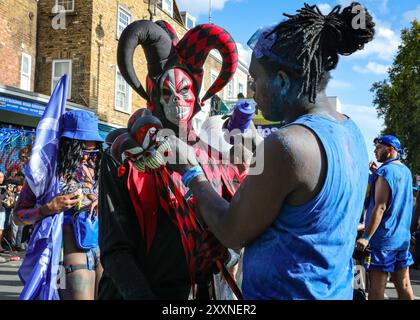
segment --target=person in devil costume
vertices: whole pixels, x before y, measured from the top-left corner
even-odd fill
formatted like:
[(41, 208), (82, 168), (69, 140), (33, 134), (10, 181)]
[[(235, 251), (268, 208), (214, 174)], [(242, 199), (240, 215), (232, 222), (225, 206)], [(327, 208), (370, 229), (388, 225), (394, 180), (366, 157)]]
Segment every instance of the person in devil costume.
[[(210, 285), (214, 270), (220, 270), (229, 278), (223, 264), (229, 257), (228, 252), (196, 218), (196, 208), (193, 197), (188, 197), (188, 190), (182, 183), (180, 175), (165, 168), (159, 154), (166, 154), (170, 147), (157, 138), (157, 132), (163, 128), (170, 129), (194, 142), (199, 141), (193, 119), (202, 111), (203, 103), (224, 87), (232, 78), (236, 70), (238, 58), (235, 42), (225, 30), (212, 24), (201, 25), (192, 29), (179, 41), (172, 26), (162, 20), (156, 22), (141, 20), (132, 23), (123, 32), (118, 43), (118, 64), (120, 72), (130, 86), (147, 101), (147, 109), (141, 109), (134, 113), (129, 121), (127, 130), (119, 134), (111, 133), (106, 140), (111, 147), (109, 153), (104, 153), (100, 173), (100, 232), (101, 260), (104, 270), (99, 290), (99, 299), (188, 299), (191, 293), (196, 299), (209, 299)], [(222, 165), (212, 155), (207, 144), (202, 141), (194, 144), (195, 153), (203, 162), (202, 168), (218, 194), (229, 200), (238, 188), (244, 174), (233, 165), (228, 164)], [(203, 66), (209, 52), (214, 49), (218, 50), (223, 58), (221, 73), (200, 101), (199, 94), (203, 78)], [(145, 90), (136, 76), (133, 64), (133, 54), (138, 45), (142, 46), (146, 57), (148, 70)], [(230, 278), (233, 289), (239, 297), (240, 293)]]

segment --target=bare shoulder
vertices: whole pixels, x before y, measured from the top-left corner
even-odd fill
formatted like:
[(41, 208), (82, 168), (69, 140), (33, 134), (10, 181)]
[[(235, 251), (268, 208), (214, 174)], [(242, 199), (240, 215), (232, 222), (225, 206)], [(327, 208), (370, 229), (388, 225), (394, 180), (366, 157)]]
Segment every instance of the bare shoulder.
[[(300, 205), (312, 199), (314, 195), (318, 193), (322, 186), (326, 175), (325, 154), (321, 143), (313, 131), (303, 126), (297, 125), (293, 125), (281, 129), (269, 138), (271, 145), (277, 145), (276, 151), (278, 159), (282, 159), (276, 164), (284, 167), (283, 172), (286, 170), (289, 182), (293, 182), (295, 187), (293, 192), (288, 196), (288, 203), (295, 205)], [(270, 148), (267, 144), (269, 150)]]
[(299, 125), (292, 125), (287, 127), (282, 128), (267, 138), (267, 146), (272, 145), (276, 145), (279, 152), (284, 153), (288, 156), (289, 159), (293, 159), (293, 163), (299, 164), (303, 161), (307, 161), (313, 157), (319, 156), (321, 152), (320, 147), (320, 143), (313, 131), (306, 127)]

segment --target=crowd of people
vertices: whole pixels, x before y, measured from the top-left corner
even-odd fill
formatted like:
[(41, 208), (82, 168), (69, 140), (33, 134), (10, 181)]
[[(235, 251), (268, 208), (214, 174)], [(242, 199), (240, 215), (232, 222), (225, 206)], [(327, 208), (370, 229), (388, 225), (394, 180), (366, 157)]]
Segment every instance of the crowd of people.
[[(254, 133), (250, 149), (244, 142), (232, 145), (229, 154), (239, 150), (244, 156), (241, 163), (223, 162), (215, 155), (224, 152), (203, 142), (199, 118), (205, 121), (203, 105), (227, 84), (235, 71), (237, 63), (237, 49), (227, 30), (211, 24), (194, 27), (180, 40), (168, 22), (135, 21), (122, 32), (118, 46), (118, 63), (120, 72), (130, 86), (147, 101), (147, 109), (140, 109), (132, 115), (126, 128), (115, 130), (103, 141), (98, 131), (98, 118), (87, 111), (71, 110), (61, 116), (62, 129), (57, 150), (56, 172), (49, 179), (57, 183), (41, 195), (34, 191), (32, 178), (17, 182), (12, 206), (9, 194), (11, 187), (2, 188), (0, 211), (0, 230), (10, 214), (15, 236), (10, 241), (13, 247), (18, 247), (26, 240), (18, 238), (23, 226), (39, 225), (48, 219), (51, 223), (34, 229), (20, 274), (24, 284), (22, 299), (60, 299), (79, 300), (108, 299), (269, 299), (273, 300), (298, 299), (348, 300), (354, 297), (352, 256), (356, 250), (362, 252), (369, 277), (369, 299), (383, 299), (389, 272), (401, 299), (414, 299), (408, 270), (414, 263), (410, 250), (411, 235), (418, 227), (420, 201), (413, 216), (412, 174), (402, 161), (404, 150), (395, 136), (382, 136), (375, 140), (375, 155), (381, 166), (372, 166), (369, 174), (369, 158), (362, 134), (351, 118), (338, 112), (327, 103), (325, 89), (341, 55), (351, 55), (373, 39), (375, 23), (365, 8), (366, 28), (354, 29), (352, 23), (358, 2), (342, 9), (338, 6), (324, 16), (317, 7), (307, 5), (277, 25), (261, 29), (248, 41), (253, 53), (249, 72), (254, 80), (255, 101), (267, 120), (286, 122), (285, 126), (263, 140)], [(213, 48), (221, 53), (223, 65), (219, 76), (201, 100), (199, 95), (203, 78), (203, 64)], [(148, 64), (146, 90), (139, 82), (133, 66), (133, 54), (138, 45), (142, 45)], [(47, 265), (62, 265), (64, 281), (47, 293), (38, 279), (51, 283), (57, 279), (38, 266), (41, 258)], [(38, 243), (51, 235), (62, 256), (52, 253), (46, 263), (45, 256), (36, 252)], [(261, 174), (249, 174), (253, 160), (265, 163)], [(171, 129), (175, 134), (164, 138), (157, 134), (161, 129)], [(220, 129), (231, 120), (220, 118)], [(207, 43), (193, 41), (211, 36)]]
[(15, 261), (20, 259), (20, 257), (14, 253), (23, 252), (26, 248), (29, 240), (32, 227), (30, 226), (25, 227), (16, 225), (12, 219), (15, 205), (19, 198), (24, 182), (24, 175), (20, 173), (14, 174), (6, 177), (4, 173), (0, 171), (0, 254), (4, 254), (1, 260), (4, 262), (7, 261)]

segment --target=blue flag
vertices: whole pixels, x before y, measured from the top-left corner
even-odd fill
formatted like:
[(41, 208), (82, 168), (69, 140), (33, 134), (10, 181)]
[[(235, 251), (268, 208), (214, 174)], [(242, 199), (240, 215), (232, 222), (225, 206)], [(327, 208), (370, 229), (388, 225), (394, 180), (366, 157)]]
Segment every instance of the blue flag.
[[(37, 127), (35, 140), (32, 150), (30, 160), (26, 169), (26, 181), (37, 199), (36, 205), (40, 207), (48, 202), (59, 193), (58, 162), (59, 144), (62, 128), (61, 117), (64, 112), (67, 98), (67, 75), (63, 75), (57, 84), (43, 115)], [(25, 287), (18, 298), (24, 300), (59, 300), (57, 276), (59, 269), (61, 251), (63, 212), (47, 217), (36, 224), (27, 249), (25, 258), (19, 270), (19, 275)]]

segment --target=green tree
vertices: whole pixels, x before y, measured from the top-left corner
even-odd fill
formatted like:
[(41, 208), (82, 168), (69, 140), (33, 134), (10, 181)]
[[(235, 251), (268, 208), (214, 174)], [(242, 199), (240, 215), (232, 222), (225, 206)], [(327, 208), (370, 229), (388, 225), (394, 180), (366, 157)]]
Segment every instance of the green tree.
[(410, 29), (403, 29), (401, 35), (402, 39), (402, 43), (399, 48), (398, 53), (388, 73), (389, 79), (374, 83), (371, 89), (374, 94), (374, 100), (373, 102), (376, 107), (378, 115), (384, 119), (385, 128), (382, 134), (391, 134), (397, 136), (400, 140), (403, 146), (407, 151), (407, 156), (406, 163), (414, 174), (420, 174), (420, 76), (419, 72), (420, 68), (420, 23), (416, 20), (411, 23)]

